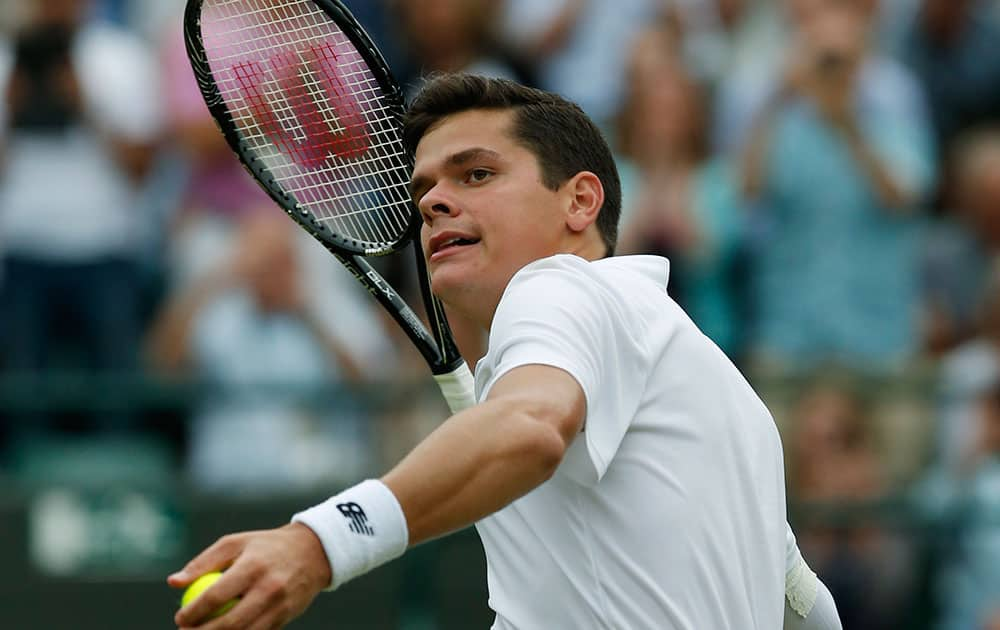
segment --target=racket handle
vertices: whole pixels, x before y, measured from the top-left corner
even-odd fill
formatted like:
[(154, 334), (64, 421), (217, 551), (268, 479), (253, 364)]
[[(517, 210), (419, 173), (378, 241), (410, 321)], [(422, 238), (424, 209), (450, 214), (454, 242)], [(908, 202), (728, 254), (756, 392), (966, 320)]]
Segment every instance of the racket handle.
[(434, 376), (453, 414), (473, 406), (476, 404), (473, 375), (464, 361), (459, 366), (451, 372)]

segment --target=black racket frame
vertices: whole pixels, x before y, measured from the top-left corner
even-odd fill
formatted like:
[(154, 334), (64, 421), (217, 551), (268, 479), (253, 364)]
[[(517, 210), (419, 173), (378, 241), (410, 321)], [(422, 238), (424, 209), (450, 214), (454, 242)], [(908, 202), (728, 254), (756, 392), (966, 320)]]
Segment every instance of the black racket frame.
[[(279, 188), (271, 174), (257, 157), (248, 151), (248, 145), (235, 125), (215, 82), (207, 59), (201, 32), (201, 10), (204, 0), (188, 0), (184, 15), (184, 30), (186, 49), (198, 85), (211, 114), (230, 147), (243, 165), (274, 201), (298, 224), (328, 249), (380, 303), (406, 333), (435, 374), (446, 374), (456, 369), (463, 361), (452, 336), (442, 304), (432, 293), (423, 252), (417, 236), (422, 222), (418, 209), (410, 202), (411, 217), (403, 236), (394, 243), (380, 249), (365, 247), (357, 241), (333, 233), (311, 213), (300, 207), (296, 199)], [(404, 111), (402, 91), (392, 75), (383, 55), (357, 20), (339, 0), (309, 0), (334, 21), (355, 47), (383, 91), (392, 120), (401, 130)], [(399, 252), (412, 242), (419, 285), (433, 335), (393, 287), (365, 260), (365, 256), (381, 256)], [(408, 154), (405, 159), (410, 170), (413, 166), (413, 156)]]

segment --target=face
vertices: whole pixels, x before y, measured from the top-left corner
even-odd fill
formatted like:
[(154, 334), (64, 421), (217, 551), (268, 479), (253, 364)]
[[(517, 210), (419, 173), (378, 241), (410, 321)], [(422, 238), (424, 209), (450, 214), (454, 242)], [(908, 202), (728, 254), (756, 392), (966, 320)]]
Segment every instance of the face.
[(805, 38), (811, 45), (812, 52), (817, 69), (826, 73), (849, 73), (863, 59), (867, 39), (868, 25), (862, 12), (852, 5), (828, 5), (816, 10), (803, 24), (802, 29)]
[[(662, 155), (685, 155), (695, 151), (703, 122), (700, 117), (700, 105), (696, 89), (679, 68), (670, 63), (656, 62), (637, 68), (634, 88), (629, 132), (635, 152), (639, 160), (650, 160)], [(668, 117), (662, 112), (672, 112)]]
[(568, 249), (572, 231), (567, 225), (566, 212), (574, 200), (569, 183), (554, 191), (544, 186), (536, 155), (514, 141), (508, 131), (513, 113), (499, 110), (474, 110), (449, 116), (428, 131), (417, 146), (411, 191), (424, 219), (421, 237), (435, 294), (455, 308), (477, 315), (474, 310), (488, 308), (490, 318), (510, 278), (522, 267), (530, 262)]
[(409, 37), (413, 39), (418, 50), (425, 56), (432, 56), (436, 54), (449, 53), (466, 45), (469, 29), (466, 23), (466, 15), (463, 11), (463, 0), (408, 0), (402, 4), (403, 16)]
[(278, 214), (267, 214), (248, 218), (242, 227), (237, 249), (241, 257), (239, 265), (247, 288), (260, 309), (267, 312), (295, 311), (300, 304), (299, 280), (300, 270), (296, 251), (295, 234), (286, 218)]
[(994, 152), (993, 155), (984, 157), (975, 174), (965, 177), (966, 181), (960, 184), (960, 201), (978, 237), (994, 249), (1000, 248), (1000, 152)]
[(803, 452), (810, 453), (818, 452), (827, 453), (843, 452), (848, 449), (853, 441), (852, 435), (856, 430), (858, 411), (854, 402), (849, 395), (838, 390), (822, 388), (809, 394), (800, 404), (798, 411), (800, 430), (798, 437), (798, 446)]

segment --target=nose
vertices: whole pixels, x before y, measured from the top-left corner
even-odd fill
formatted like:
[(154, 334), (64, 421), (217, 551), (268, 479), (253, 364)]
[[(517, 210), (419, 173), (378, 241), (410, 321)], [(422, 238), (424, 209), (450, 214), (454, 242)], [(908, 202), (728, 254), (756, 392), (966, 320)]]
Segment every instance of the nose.
[(425, 223), (431, 224), (436, 217), (441, 216), (454, 216), (458, 214), (458, 206), (453, 199), (449, 198), (446, 192), (440, 184), (425, 193), (421, 198), (418, 206)]

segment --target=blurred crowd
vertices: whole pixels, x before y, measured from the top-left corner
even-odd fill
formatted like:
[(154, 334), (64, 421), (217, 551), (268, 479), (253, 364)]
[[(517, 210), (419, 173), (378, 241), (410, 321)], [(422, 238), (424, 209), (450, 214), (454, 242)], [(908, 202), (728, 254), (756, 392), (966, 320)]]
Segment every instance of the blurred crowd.
[[(746, 373), (771, 406), (785, 438), (789, 495), (805, 555), (835, 593), (846, 628), (918, 627), (913, 601), (931, 601), (932, 627), (947, 630), (1000, 629), (1000, 0), (347, 0), (410, 95), (429, 72), (462, 71), (506, 77), (561, 93), (578, 103), (600, 124), (616, 152), (624, 186), (620, 253), (659, 253), (672, 261), (670, 293)], [(323, 486), (377, 472), (445, 414), (433, 390), (390, 409), (371, 394), (426, 381), (422, 361), (353, 279), (272, 205), (229, 152), (202, 102), (184, 52), (179, 2), (164, 0), (4, 0), (0, 4), (0, 380), (71, 372), (121, 378), (122, 388), (137, 377), (204, 384), (188, 412), (164, 418), (135, 405), (97, 405), (71, 413), (29, 404), (0, 409), (0, 474), (12, 472), (13, 453), (54, 436), (159, 436), (176, 451), (178, 466), (199, 489), (254, 494)], [(824, 505), (872, 507), (861, 520), (807, 517)], [(395, 285), (413, 286), (407, 259), (380, 264)], [(903, 526), (877, 509), (888, 503), (906, 515)]]

